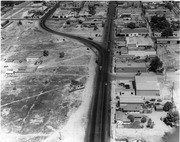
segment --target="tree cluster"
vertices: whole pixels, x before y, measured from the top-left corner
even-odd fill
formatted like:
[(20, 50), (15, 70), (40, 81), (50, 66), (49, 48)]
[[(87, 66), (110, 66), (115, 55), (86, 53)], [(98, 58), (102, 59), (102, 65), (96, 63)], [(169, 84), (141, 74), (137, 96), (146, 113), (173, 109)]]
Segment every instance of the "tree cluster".
[(163, 110), (166, 112), (172, 109), (173, 108), (173, 104), (170, 102), (166, 102), (164, 105)]
[(128, 118), (131, 122), (134, 122), (134, 116), (132, 115), (128, 115), (127, 119)]
[(131, 29), (132, 29), (136, 28), (136, 24), (132, 22), (131, 22), (127, 24), (127, 27)]
[(96, 7), (94, 5), (92, 6), (89, 5), (88, 7), (89, 11), (89, 14), (94, 15), (96, 14), (96, 10), (95, 12)]
[[(162, 68), (163, 62), (162, 64), (162, 60), (161, 62), (160, 59), (156, 56), (155, 58), (151, 60), (150, 66), (148, 70), (150, 71), (157, 72), (158, 72), (159, 69)], [(161, 71), (163, 71), (162, 69)]]
[(164, 119), (165, 120), (163, 120), (166, 125), (170, 125), (171, 127), (178, 123), (179, 119), (179, 115), (178, 111), (176, 111), (170, 110), (167, 115)]
[(49, 51), (45, 50), (43, 52), (43, 56), (48, 56), (49, 55)]
[(169, 9), (171, 11), (173, 8), (173, 6), (171, 2), (167, 2), (165, 5), (165, 7)]
[(166, 37), (171, 36), (172, 36), (173, 32), (168, 21), (166, 20), (165, 16), (160, 17), (156, 16), (153, 16), (151, 19), (151, 20), (150, 24), (153, 31), (158, 31), (162, 32), (162, 36)]
[(146, 126), (148, 128), (153, 128), (154, 126), (154, 121), (153, 123), (151, 119), (149, 119)]

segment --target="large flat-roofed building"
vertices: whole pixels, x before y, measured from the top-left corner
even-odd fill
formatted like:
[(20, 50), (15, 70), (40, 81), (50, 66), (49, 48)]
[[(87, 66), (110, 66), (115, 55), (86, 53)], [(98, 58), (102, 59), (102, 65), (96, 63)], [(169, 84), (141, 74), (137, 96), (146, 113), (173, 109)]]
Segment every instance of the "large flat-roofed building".
[(157, 44), (180, 44), (180, 38), (178, 37), (170, 37), (166, 38), (159, 38), (155, 39), (157, 40)]
[(130, 73), (143, 72), (147, 72), (147, 68), (145, 63), (141, 63), (131, 62), (125, 63), (121, 62), (117, 62), (116, 65), (115, 72), (120, 73)]
[(141, 96), (128, 96), (130, 97), (121, 96), (120, 99), (120, 107), (121, 105), (126, 106), (128, 104), (144, 104), (144, 98)]
[(136, 95), (139, 96), (159, 96), (160, 92), (160, 87), (156, 76), (135, 76), (135, 81), (136, 91)]
[(126, 46), (127, 46), (129, 50), (135, 50), (142, 49), (142, 50), (147, 48), (151, 48), (154, 47), (154, 43), (150, 37), (145, 37), (142, 36), (138, 37), (126, 37)]
[(118, 35), (122, 36), (145, 36), (149, 35), (149, 32), (147, 28), (136, 28), (134, 29), (124, 28), (122, 29), (117, 29), (117, 31), (116, 35), (120, 34)]
[(137, 57), (138, 55), (140, 58), (149, 57), (155, 57), (156, 55), (156, 51), (154, 50), (146, 50), (142, 51), (136, 50), (138, 51), (128, 51), (129, 56), (130, 55), (133, 55)]

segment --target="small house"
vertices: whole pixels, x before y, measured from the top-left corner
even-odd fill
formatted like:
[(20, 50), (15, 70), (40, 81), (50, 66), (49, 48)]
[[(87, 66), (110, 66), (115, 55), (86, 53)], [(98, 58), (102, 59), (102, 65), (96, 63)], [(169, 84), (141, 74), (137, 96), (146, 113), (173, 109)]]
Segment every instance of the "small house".
[(126, 116), (122, 111), (116, 111), (115, 118), (115, 119), (117, 123), (117, 125), (121, 124), (121, 125), (125, 124), (123, 125), (131, 124), (131, 123), (130, 119), (127, 118), (127, 114)]
[(147, 68), (145, 63), (139, 63), (133, 62), (125, 63), (121, 62), (117, 62), (115, 66), (115, 72), (120, 73), (132, 73), (143, 72), (147, 72)]
[(36, 62), (40, 57), (41, 56), (31, 55), (33, 56), (28, 56), (26, 59), (27, 62)]

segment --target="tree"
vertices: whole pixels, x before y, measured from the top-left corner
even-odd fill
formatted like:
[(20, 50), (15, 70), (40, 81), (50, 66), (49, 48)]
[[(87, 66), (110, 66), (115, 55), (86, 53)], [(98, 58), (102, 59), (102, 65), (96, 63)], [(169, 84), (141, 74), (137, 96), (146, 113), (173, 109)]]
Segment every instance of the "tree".
[(150, 67), (148, 70), (150, 71), (157, 72), (157, 69), (162, 68), (163, 62), (162, 64), (162, 60), (161, 62), (160, 59), (156, 56), (155, 58), (151, 60)]
[(48, 56), (49, 55), (49, 51), (45, 50), (43, 52), (43, 56)]
[(96, 7), (94, 6), (90, 6), (89, 4), (88, 8), (89, 10), (89, 14), (94, 15), (96, 14), (96, 10), (95, 12)]
[(19, 19), (18, 24), (18, 25), (22, 25), (22, 23)]
[(60, 52), (59, 55), (60, 58), (63, 58), (65, 54), (64, 52)]
[(132, 29), (136, 28), (136, 24), (132, 22), (131, 22), (126, 26), (131, 29)]
[(71, 21), (66, 21), (66, 25), (67, 23), (69, 26), (70, 22)]
[(169, 2), (167, 2), (165, 6), (167, 8), (171, 11), (173, 9), (173, 5)]
[(164, 105), (163, 110), (167, 112), (168, 111), (173, 108), (173, 104), (170, 102), (166, 102)]
[(120, 101), (118, 100), (116, 104), (116, 107), (120, 107)]
[(142, 123), (145, 123), (146, 121), (146, 117), (143, 116), (141, 120)]
[(167, 28), (164, 30), (163, 31), (161, 34), (162, 37), (166, 37), (171, 36), (173, 35), (173, 31), (170, 27), (168, 28)]
[(99, 29), (98, 28), (95, 24), (94, 29), (95, 30)]
[(169, 23), (166, 19), (165, 16), (160, 17), (156, 16), (152, 16), (151, 20), (150, 25), (153, 30), (161, 31), (167, 28), (170, 28), (170, 24)]
[(134, 116), (132, 115), (128, 115), (128, 117), (126, 118), (130, 119), (131, 122), (134, 122)]

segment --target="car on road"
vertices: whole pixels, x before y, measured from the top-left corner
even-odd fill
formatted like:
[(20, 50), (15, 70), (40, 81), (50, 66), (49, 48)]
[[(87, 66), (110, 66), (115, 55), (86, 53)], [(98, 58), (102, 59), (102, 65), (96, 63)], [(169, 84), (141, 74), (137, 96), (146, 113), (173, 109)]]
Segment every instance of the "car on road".
[(90, 37), (88, 37), (89, 40), (94, 40)]

